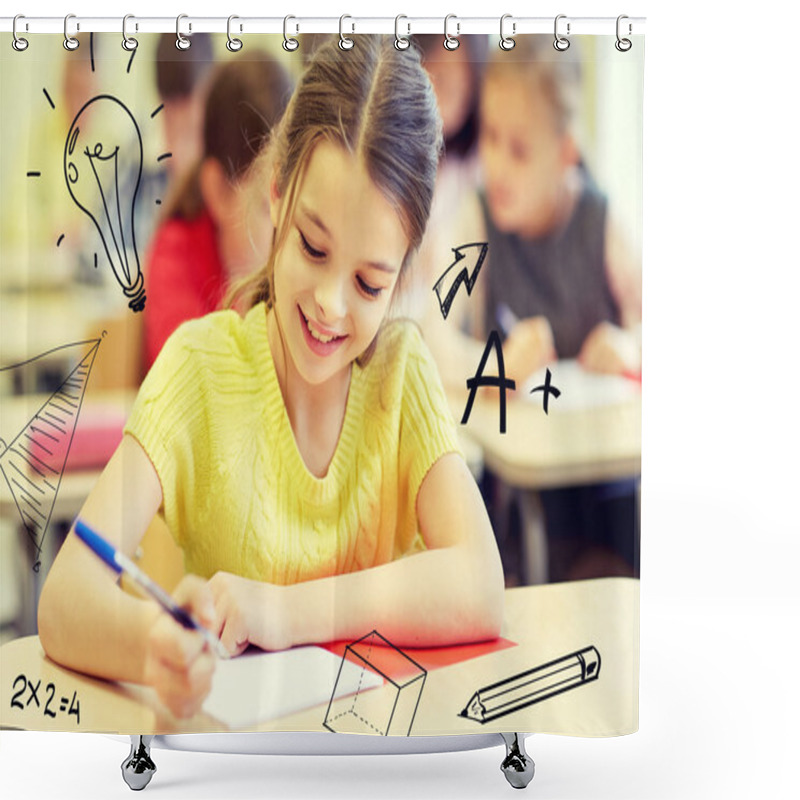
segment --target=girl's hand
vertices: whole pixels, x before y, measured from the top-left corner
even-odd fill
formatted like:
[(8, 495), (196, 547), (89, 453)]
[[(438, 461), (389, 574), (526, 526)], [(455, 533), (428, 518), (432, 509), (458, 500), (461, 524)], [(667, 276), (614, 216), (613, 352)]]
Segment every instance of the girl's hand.
[(210, 580), (208, 584), (213, 596), (217, 620), (216, 633), (232, 657), (238, 655), (251, 643), (264, 650), (282, 650), (292, 646), (291, 638), (283, 603), (282, 587), (249, 579), (226, 572), (217, 572)]
[[(160, 613), (151, 627), (146, 646), (144, 681), (155, 688), (159, 697), (176, 717), (189, 717), (197, 713), (211, 689), (215, 658), (200, 633), (185, 629), (166, 613)], [(180, 605), (185, 608), (203, 625), (213, 630), (216, 625), (213, 597), (205, 581), (194, 575), (188, 575), (183, 578), (172, 595)]]
[(641, 368), (641, 354), (637, 337), (629, 331), (608, 322), (600, 322), (590, 333), (584, 342), (578, 357), (580, 365), (588, 370), (610, 374), (637, 373)]
[(538, 316), (521, 320), (513, 328), (503, 344), (503, 355), (506, 376), (515, 380), (518, 391), (524, 382), (540, 368), (557, 359), (552, 329), (546, 317)]

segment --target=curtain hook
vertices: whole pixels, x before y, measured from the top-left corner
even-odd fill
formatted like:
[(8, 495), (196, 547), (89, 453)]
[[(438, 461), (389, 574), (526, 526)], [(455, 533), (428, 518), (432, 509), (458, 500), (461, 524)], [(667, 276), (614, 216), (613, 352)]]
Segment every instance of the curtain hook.
[[(188, 18), (188, 14), (179, 14), (176, 19), (176, 48), (182, 51), (186, 50), (190, 47), (191, 43), (190, 39), (183, 35), (180, 29), (180, 24), (182, 19)], [(189, 25), (189, 29), (191, 32), (191, 22)]]
[[(460, 42), (457, 38), (460, 32), (460, 25), (455, 14), (449, 14), (445, 17), (444, 26), (444, 35), (445, 37), (443, 43), (444, 48), (450, 51), (456, 50), (459, 46)], [(449, 36), (448, 25), (450, 19), (456, 19), (456, 37)]]
[[(501, 17), (500, 24), (500, 39), (499, 46), (502, 50), (507, 51), (513, 49), (516, 43), (512, 37), (506, 37), (504, 34), (504, 24), (506, 19), (512, 19), (512, 14), (505, 14)], [(516, 23), (512, 21), (512, 36), (516, 34)]]
[[(21, 19), (25, 19), (24, 15), (19, 14), (14, 16), (12, 26), (12, 31), (13, 37), (12, 42), (12, 46), (16, 51), (21, 52), (27, 49), (29, 43), (27, 39), (18, 36), (17, 31), (17, 22)], [(27, 22), (26, 24), (26, 31), (27, 29)]]
[[(236, 15), (232, 15), (228, 17), (227, 26), (227, 38), (228, 40), (226, 44), (227, 49), (231, 52), (237, 52), (242, 49), (243, 45), (242, 41), (240, 39), (232, 37), (231, 32), (231, 21), (240, 18)], [(241, 32), (241, 25), (240, 30)]]
[[(397, 50), (406, 50), (410, 45), (410, 39), (406, 36), (400, 36), (399, 31), (399, 21), (402, 19), (408, 19), (407, 15), (398, 15), (395, 19), (395, 40), (394, 45)], [(407, 23), (408, 34), (410, 34), (410, 24)]]
[[(136, 49), (138, 45), (138, 39), (127, 36), (127, 23), (129, 19), (135, 19), (134, 15), (128, 14), (123, 17), (122, 30), (123, 41), (122, 42), (122, 47), (127, 51), (132, 51)], [(138, 31), (138, 25), (136, 27)]]
[[(567, 19), (567, 16), (563, 14), (556, 15), (554, 26), (554, 40), (553, 45), (556, 50), (562, 52), (568, 49), (570, 45), (569, 39), (559, 34), (558, 27), (559, 20), (563, 19)], [(567, 21), (567, 35), (570, 35), (570, 23)]]
[(79, 47), (80, 43), (78, 39), (69, 35), (68, 30), (68, 24), (70, 19), (76, 18), (76, 14), (67, 14), (64, 19), (64, 40), (63, 45), (66, 50), (73, 51)]
[(284, 41), (283, 42), (283, 47), (286, 51), (291, 52), (298, 49), (299, 45), (299, 41), (295, 38), (289, 37), (287, 31), (289, 20), (294, 20), (297, 18), (291, 15), (287, 15), (284, 19), (283, 30)]
[[(625, 19), (629, 19), (627, 15), (621, 15), (617, 18), (616, 27), (616, 41), (615, 46), (618, 51), (622, 52), (626, 52), (631, 49), (632, 43), (630, 39), (626, 38), (621, 38), (620, 32), (621, 26), (621, 21)], [(631, 35), (632, 31), (632, 25), (628, 22), (628, 35)]]
[[(343, 50), (349, 50), (353, 48), (354, 44), (354, 40), (344, 36), (343, 31), (343, 24), (345, 19), (353, 19), (350, 15), (345, 14), (340, 17), (339, 26), (339, 47)], [(355, 25), (353, 22), (352, 29), (353, 33), (355, 29)]]

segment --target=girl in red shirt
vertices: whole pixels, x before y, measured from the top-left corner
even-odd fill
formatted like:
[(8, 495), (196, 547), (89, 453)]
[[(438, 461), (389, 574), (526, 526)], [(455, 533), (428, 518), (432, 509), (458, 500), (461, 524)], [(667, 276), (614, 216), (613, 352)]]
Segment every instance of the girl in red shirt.
[(203, 130), (203, 155), (167, 204), (162, 223), (153, 238), (146, 262), (147, 303), (144, 314), (145, 370), (149, 369), (170, 334), (184, 321), (204, 315), (220, 307), (230, 284), (263, 264), (268, 255), (272, 230), (263, 223), (268, 197), (258, 198), (251, 188), (258, 183), (251, 174), (251, 164), (274, 124), (280, 119), (291, 91), (290, 76), (280, 64), (265, 54), (264, 59), (230, 62), (219, 67), (211, 84), (205, 106)]

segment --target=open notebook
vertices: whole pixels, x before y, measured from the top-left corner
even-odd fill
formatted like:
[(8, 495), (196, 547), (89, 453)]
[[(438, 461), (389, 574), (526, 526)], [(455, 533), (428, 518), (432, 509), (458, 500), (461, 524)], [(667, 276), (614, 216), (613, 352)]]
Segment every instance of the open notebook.
[[(378, 675), (322, 648), (314, 646), (305, 646), (277, 652), (264, 652), (252, 648), (236, 658), (217, 662), (212, 689), (202, 709), (232, 729), (250, 726), (330, 701), (336, 686), (336, 698), (382, 685), (383, 681)], [(320, 724), (324, 716), (324, 707), (320, 714)]]

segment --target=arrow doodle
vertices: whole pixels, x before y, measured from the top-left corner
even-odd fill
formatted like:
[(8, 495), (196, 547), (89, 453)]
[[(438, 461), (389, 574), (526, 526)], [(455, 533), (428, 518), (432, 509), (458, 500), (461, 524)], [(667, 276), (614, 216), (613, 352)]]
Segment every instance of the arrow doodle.
[[(434, 287), (439, 303), (443, 318), (446, 319), (459, 288), (463, 282), (466, 286), (467, 295), (470, 295), (474, 286), (488, 251), (488, 243), (470, 243), (454, 248), (455, 260), (440, 277)], [(468, 259), (456, 273), (455, 269), (464, 258)]]

